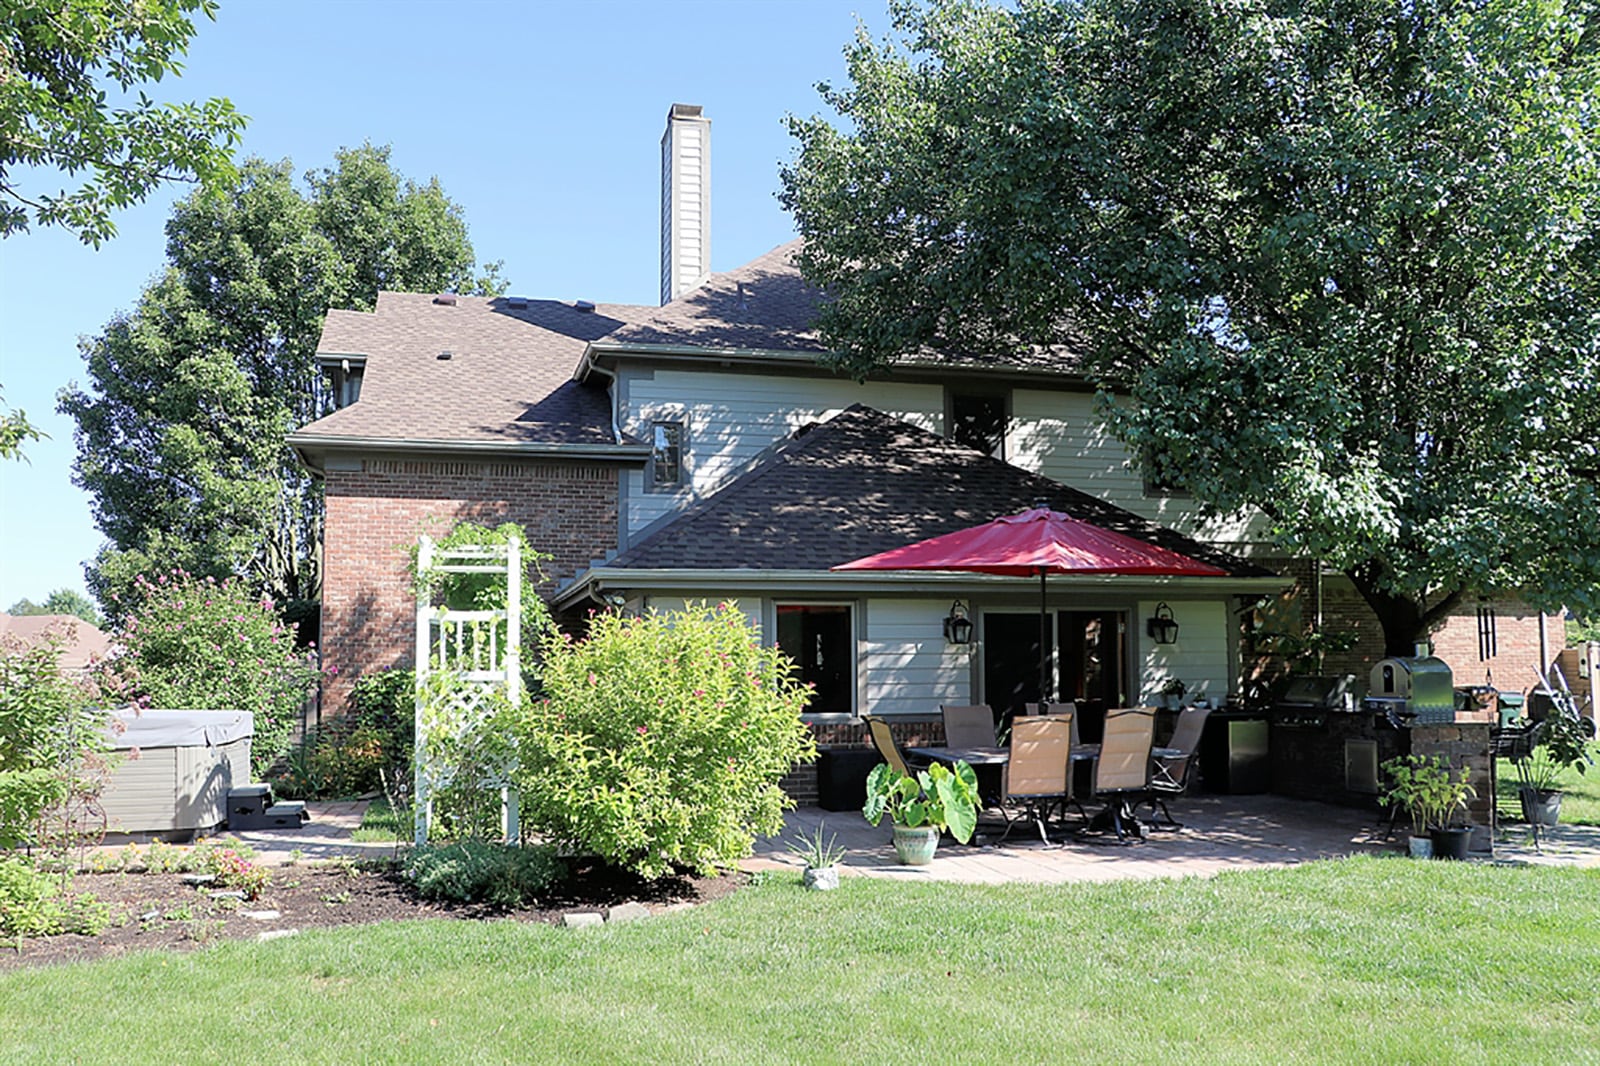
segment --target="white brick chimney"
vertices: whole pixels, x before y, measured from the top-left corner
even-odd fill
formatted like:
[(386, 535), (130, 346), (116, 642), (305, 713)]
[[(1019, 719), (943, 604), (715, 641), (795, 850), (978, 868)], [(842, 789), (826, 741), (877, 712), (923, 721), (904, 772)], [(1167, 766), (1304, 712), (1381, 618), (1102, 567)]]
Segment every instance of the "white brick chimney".
[(661, 261), (661, 304), (665, 304), (700, 285), (710, 272), (710, 120), (703, 116), (701, 105), (672, 104), (662, 140)]

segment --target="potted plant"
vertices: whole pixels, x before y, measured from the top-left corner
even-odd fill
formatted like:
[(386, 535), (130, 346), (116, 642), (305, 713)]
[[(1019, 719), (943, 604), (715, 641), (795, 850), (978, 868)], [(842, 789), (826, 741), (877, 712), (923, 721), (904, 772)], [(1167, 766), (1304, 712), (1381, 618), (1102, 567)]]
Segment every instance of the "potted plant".
[(965, 761), (957, 761), (953, 769), (937, 763), (912, 775), (904, 774), (885, 764), (880, 764), (869, 774), (866, 785), (866, 802), (862, 813), (875, 826), (887, 813), (893, 826), (895, 851), (900, 862), (907, 865), (924, 865), (931, 861), (942, 832), (947, 829), (958, 841), (965, 843), (970, 840), (976, 827), (978, 788), (975, 772)]
[(819, 823), (812, 837), (802, 833), (788, 845), (788, 850), (803, 862), (803, 882), (806, 888), (818, 891), (832, 890), (838, 887), (840, 876), (839, 864), (847, 850), (837, 844), (837, 835), (832, 833), (824, 843), (823, 825)]
[(1407, 755), (1386, 760), (1382, 768), (1392, 785), (1382, 799), (1391, 806), (1405, 811), (1412, 825), (1408, 845), (1411, 858), (1432, 858), (1432, 842), (1426, 831), (1432, 803), (1432, 795), (1436, 774), (1430, 773), (1431, 761), (1421, 756)]
[(1180, 678), (1172, 677), (1163, 684), (1160, 690), (1166, 709), (1177, 710), (1181, 709), (1183, 698), (1187, 691), (1187, 685)]
[(1442, 758), (1436, 756), (1440, 778), (1434, 787), (1429, 830), (1434, 858), (1443, 859), (1466, 860), (1471, 834), (1471, 825), (1454, 825), (1457, 815), (1469, 811), (1469, 801), (1477, 796), (1476, 789), (1467, 781), (1467, 772), (1464, 768), (1457, 777), (1452, 775)]
[(1582, 775), (1592, 761), (1585, 728), (1580, 718), (1556, 710), (1534, 727), (1532, 755), (1515, 761), (1519, 777), (1519, 796), (1525, 820), (1541, 826), (1553, 826), (1558, 824), (1562, 793), (1558, 787), (1561, 776), (1569, 768), (1575, 768)]

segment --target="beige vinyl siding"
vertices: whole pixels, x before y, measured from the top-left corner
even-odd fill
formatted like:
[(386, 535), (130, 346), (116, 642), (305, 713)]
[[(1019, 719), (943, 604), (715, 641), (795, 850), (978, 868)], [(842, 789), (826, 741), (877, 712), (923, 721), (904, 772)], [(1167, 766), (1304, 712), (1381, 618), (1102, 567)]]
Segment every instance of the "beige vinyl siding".
[(942, 621), (949, 608), (949, 600), (874, 600), (868, 601), (864, 664), (865, 713), (885, 716), (901, 714), (937, 714), (941, 703), (968, 704), (971, 700), (971, 650), (948, 647), (943, 637)]
[(1227, 634), (1229, 619), (1226, 602), (1220, 601), (1167, 601), (1179, 626), (1178, 641), (1170, 645), (1159, 645), (1147, 634), (1145, 623), (1155, 612), (1157, 601), (1140, 601), (1134, 620), (1138, 645), (1136, 684), (1142, 684), (1139, 699), (1142, 704), (1157, 704), (1161, 687), (1169, 678), (1180, 678), (1187, 686), (1187, 698), (1226, 696), (1230, 687), (1229, 652)]
[(633, 533), (723, 487), (763, 451), (809, 422), (820, 422), (859, 402), (931, 431), (943, 432), (943, 392), (940, 386), (877, 381), (859, 385), (849, 381), (749, 374), (724, 374), (666, 369), (626, 378), (626, 406), (618, 414), (624, 430), (644, 438), (653, 419), (682, 419), (687, 429), (684, 459), (688, 485), (675, 492), (650, 491), (643, 471), (630, 471), (627, 475), (627, 530)]

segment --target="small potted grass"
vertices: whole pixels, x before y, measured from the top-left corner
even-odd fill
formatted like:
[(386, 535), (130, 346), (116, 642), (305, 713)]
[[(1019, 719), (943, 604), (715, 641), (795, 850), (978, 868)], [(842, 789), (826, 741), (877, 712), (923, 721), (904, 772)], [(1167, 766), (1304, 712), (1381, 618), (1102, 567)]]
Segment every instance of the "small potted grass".
[(788, 850), (803, 862), (803, 882), (806, 888), (817, 891), (826, 891), (838, 888), (840, 881), (840, 863), (847, 851), (837, 844), (837, 834), (832, 834), (824, 841), (823, 835), (824, 825), (819, 823), (811, 837), (803, 833), (789, 843)]

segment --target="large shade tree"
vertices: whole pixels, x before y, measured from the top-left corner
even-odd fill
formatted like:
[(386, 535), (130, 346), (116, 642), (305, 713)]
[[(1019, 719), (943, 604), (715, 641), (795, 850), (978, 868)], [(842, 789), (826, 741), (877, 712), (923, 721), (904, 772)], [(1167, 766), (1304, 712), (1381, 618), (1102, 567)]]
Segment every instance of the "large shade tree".
[(1514, 589), (1544, 608), (1600, 609), (1600, 60), (1600, 14), (1592, 2), (1393, 0), (1026, 0), (1006, 9), (945, 1), (897, 9), (897, 33), (881, 43), (861, 34), (847, 52), (848, 84), (821, 89), (840, 118), (791, 119), (799, 150), (783, 172), (783, 196), (805, 239), (802, 270), (829, 295), (820, 323), (841, 367), (865, 375), (918, 348), (974, 353), (1045, 346), (1074, 361), (1101, 390), (1103, 417), (1157, 479), (1188, 489), (1214, 509), (1258, 508), (1285, 550), (1325, 559), (1345, 571), (1381, 621), (1390, 652), (1404, 652), (1465, 597)]
[(339, 151), (334, 167), (306, 174), (307, 192), (295, 187), (290, 162), (246, 161), (231, 188), (198, 192), (176, 205), (168, 225), (167, 268), (145, 288), (136, 306), (81, 343), (89, 383), (62, 391), (59, 408), (77, 421), (75, 481), (90, 493), (97, 523), (109, 542), (88, 570), (89, 585), (114, 619), (122, 614), (138, 574), (179, 567), (201, 576), (241, 575), (281, 603), (309, 605), (319, 591), (320, 496), (284, 440), (289, 431), (330, 411), (332, 400), (313, 359), (327, 309), (371, 310), (379, 290), (495, 292), (502, 288), (497, 264), (478, 268), (462, 211), (434, 180), (419, 185), (395, 173), (386, 148), (369, 146)]

